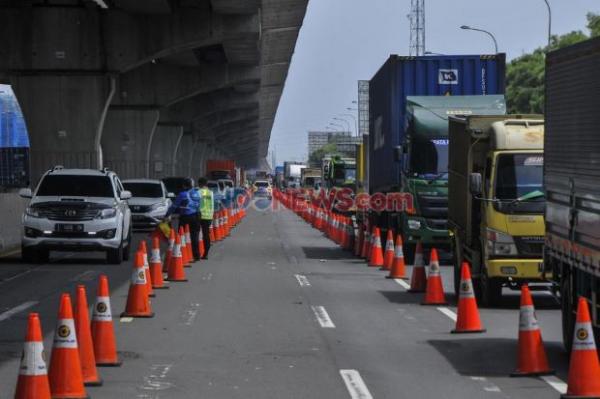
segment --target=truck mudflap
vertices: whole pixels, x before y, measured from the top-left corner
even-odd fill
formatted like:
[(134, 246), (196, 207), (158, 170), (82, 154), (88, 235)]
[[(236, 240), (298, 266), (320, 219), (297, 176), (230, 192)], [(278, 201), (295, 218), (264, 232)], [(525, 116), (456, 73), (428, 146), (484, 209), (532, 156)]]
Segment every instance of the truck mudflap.
[(514, 280), (518, 280), (537, 281), (544, 282), (548, 281), (550, 277), (549, 273), (544, 271), (544, 263), (542, 258), (537, 259), (490, 259), (486, 261), (489, 278), (510, 278)]

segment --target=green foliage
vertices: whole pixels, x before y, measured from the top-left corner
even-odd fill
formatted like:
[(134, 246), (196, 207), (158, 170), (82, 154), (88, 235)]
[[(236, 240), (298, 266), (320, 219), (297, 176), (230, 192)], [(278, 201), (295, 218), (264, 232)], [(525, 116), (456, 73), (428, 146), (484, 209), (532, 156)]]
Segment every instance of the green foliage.
[(581, 31), (575, 31), (562, 35), (553, 35), (551, 39), (551, 43), (549, 47), (539, 48), (530, 54), (526, 54), (514, 59), (507, 65), (506, 82), (507, 112), (512, 113), (543, 113), (544, 109), (544, 84), (545, 54), (549, 49), (550, 51), (569, 46), (592, 37), (600, 36), (600, 15), (588, 13), (587, 18), (588, 23), (587, 26), (590, 32), (590, 37)]

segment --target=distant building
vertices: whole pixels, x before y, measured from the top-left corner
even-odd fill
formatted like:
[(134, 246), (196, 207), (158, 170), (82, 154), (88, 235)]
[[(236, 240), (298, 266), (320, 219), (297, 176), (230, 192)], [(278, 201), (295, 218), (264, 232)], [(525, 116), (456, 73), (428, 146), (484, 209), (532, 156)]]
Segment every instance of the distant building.
[(350, 132), (313, 131), (308, 131), (308, 148), (309, 160), (312, 153), (320, 149), (327, 144), (335, 142), (337, 151), (349, 157), (354, 157), (356, 152), (356, 145), (362, 143), (362, 137), (356, 137)]

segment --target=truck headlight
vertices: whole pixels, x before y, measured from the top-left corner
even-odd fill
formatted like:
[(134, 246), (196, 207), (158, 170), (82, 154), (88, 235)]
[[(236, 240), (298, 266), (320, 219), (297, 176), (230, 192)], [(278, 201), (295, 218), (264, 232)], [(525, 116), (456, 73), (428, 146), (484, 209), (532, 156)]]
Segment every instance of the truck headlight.
[(25, 211), (26, 215), (31, 217), (38, 218), (40, 217), (39, 212), (36, 208), (32, 207), (27, 207)]
[(407, 222), (409, 229), (416, 230), (420, 229), (421, 227), (421, 223), (419, 220), (409, 219)]
[(513, 239), (510, 235), (488, 228), (486, 232), (487, 238), (487, 249), (489, 254), (494, 255), (499, 255), (503, 256), (510, 255), (516, 255), (518, 254), (516, 246)]
[(100, 211), (99, 212), (97, 218), (102, 219), (108, 219), (113, 218), (116, 216), (117, 212), (116, 208), (107, 208), (109, 209), (104, 209)]

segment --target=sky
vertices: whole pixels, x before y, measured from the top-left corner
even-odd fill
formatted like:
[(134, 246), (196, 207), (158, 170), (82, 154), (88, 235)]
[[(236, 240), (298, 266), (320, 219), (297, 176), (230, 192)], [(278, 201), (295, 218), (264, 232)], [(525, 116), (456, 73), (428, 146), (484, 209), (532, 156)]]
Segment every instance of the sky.
[[(305, 160), (307, 156), (307, 131), (312, 130), (324, 130), (341, 113), (348, 113), (347, 109), (357, 98), (357, 79), (369, 80), (391, 54), (409, 55), (409, 23), (407, 16), (410, 10), (410, 0), (309, 0), (309, 4), (293, 57), (271, 135), (270, 150), (275, 152), (277, 165), (287, 160)], [(547, 43), (548, 12), (544, 0), (425, 0), (426, 28), (426, 51), (448, 54), (490, 54), (495, 50), (490, 36), (477, 32), (460, 30), (462, 24), (489, 30), (496, 37), (500, 52), (506, 52), (508, 61)], [(552, 10), (552, 34), (561, 34), (576, 30), (585, 30), (587, 12), (600, 13), (600, 0), (549, 0)], [(353, 124), (352, 118), (346, 118)]]

